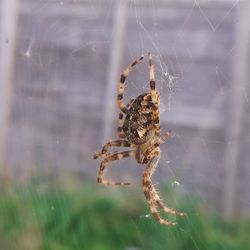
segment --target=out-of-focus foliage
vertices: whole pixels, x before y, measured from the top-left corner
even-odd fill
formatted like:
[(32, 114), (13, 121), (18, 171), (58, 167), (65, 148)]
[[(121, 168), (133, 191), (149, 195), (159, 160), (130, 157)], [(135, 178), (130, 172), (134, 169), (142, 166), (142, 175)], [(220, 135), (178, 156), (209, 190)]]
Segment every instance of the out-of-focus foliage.
[[(205, 249), (213, 250), (222, 249), (232, 250), (237, 249), (250, 249), (249, 233), (250, 229), (250, 220), (228, 223), (207, 213), (197, 200), (189, 197), (179, 205), (179, 210), (187, 212), (188, 216), (184, 218), (178, 218), (179, 225), (170, 227), (156, 223), (152, 217), (147, 215), (149, 211), (142, 194), (131, 188), (105, 187), (100, 185), (90, 184), (84, 180), (80, 182), (72, 178), (64, 178), (56, 182), (45, 183), (41, 180), (33, 180), (29, 185), (7, 188), (0, 193), (0, 249), (6, 250), (23, 249), (51, 249), (55, 250), (78, 249), (100, 250), (117, 249)], [(167, 201), (173, 201), (174, 195), (166, 188), (161, 192), (164, 197), (168, 197)]]

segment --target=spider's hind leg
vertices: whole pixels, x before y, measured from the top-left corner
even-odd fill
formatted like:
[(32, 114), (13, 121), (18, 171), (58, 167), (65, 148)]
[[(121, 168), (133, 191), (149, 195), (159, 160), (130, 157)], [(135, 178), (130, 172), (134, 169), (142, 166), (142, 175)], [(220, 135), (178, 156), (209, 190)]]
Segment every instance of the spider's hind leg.
[(179, 212), (173, 209), (166, 206), (163, 202), (159, 196), (158, 192), (156, 191), (154, 187), (153, 186), (152, 192), (152, 196), (153, 194), (155, 202), (164, 212), (174, 215), (181, 216), (185, 216), (186, 214), (187, 213)]
[(181, 213), (167, 207), (161, 200), (151, 181), (151, 177), (158, 163), (160, 156), (160, 152), (159, 148), (157, 148), (153, 151), (154, 155), (151, 159), (144, 172), (143, 177), (143, 190), (151, 211), (155, 219), (156, 220), (161, 224), (171, 225), (175, 225), (178, 223), (162, 219), (156, 207), (160, 207), (165, 212), (170, 214), (182, 216), (186, 214), (182, 213)]

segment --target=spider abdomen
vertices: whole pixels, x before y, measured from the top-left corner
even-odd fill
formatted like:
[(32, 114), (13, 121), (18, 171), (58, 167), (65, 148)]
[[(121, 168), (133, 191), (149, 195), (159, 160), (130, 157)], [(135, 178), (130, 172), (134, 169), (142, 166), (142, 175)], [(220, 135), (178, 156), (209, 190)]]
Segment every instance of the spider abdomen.
[(123, 126), (123, 130), (128, 140), (133, 143), (137, 145), (145, 143), (152, 137), (154, 132), (153, 127), (154, 129), (154, 124), (152, 114), (152, 106), (148, 103), (146, 102), (144, 97), (149, 94), (147, 94), (146, 93), (139, 96), (134, 100), (129, 109), (125, 118)]

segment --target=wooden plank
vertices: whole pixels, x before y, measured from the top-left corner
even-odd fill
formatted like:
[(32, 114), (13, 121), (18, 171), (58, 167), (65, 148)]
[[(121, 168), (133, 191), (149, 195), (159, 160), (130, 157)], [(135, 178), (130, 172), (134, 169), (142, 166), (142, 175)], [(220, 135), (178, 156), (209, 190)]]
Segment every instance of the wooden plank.
[(14, 55), (16, 43), (16, 34), (17, 12), (17, 0), (3, 0), (1, 4), (1, 26), (0, 33), (1, 31), (0, 50), (0, 98), (1, 102), (0, 109), (0, 155), (1, 153), (0, 162), (0, 179), (2, 186), (6, 183), (10, 177), (11, 173), (6, 156), (7, 153), (6, 146), (8, 134), (10, 113), (11, 109), (12, 97), (12, 89), (14, 70)]
[(118, 1), (116, 7), (114, 23), (114, 34), (113, 41), (111, 46), (110, 69), (108, 75), (108, 79), (106, 95), (104, 115), (104, 123), (103, 142), (110, 138), (113, 126), (114, 115), (115, 113), (117, 89), (119, 80), (119, 76), (121, 68), (121, 64), (123, 56), (124, 42), (125, 37), (126, 21), (126, 17), (127, 13), (126, 10), (127, 6), (126, 5), (126, 1)]
[(241, 135), (244, 134), (243, 128), (244, 108), (244, 94), (248, 81), (248, 58), (250, 46), (250, 25), (249, 27), (250, 19), (250, 1), (245, 1), (240, 3), (235, 24), (236, 24), (235, 31), (235, 39), (234, 44), (235, 44), (232, 63), (232, 80), (231, 87), (232, 91), (230, 108), (231, 108), (230, 120), (228, 123), (228, 138), (230, 138), (230, 144), (228, 147), (226, 152), (224, 169), (223, 173), (225, 177), (225, 181), (223, 184), (223, 213), (227, 219), (234, 217), (238, 211), (236, 202), (237, 188), (238, 188), (237, 177), (241, 164), (239, 155), (242, 144), (241, 141)]

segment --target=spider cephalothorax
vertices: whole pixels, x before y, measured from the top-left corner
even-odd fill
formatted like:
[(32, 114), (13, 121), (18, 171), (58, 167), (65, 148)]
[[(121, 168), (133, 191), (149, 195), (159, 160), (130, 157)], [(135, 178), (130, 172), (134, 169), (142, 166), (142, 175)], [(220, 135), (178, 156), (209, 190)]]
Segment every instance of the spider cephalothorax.
[[(148, 53), (150, 72), (150, 91), (140, 95), (134, 99), (133, 99), (126, 105), (122, 102), (126, 78), (135, 65), (145, 57), (141, 57), (126, 68), (121, 75), (118, 91), (117, 102), (120, 110), (118, 124), (118, 137), (122, 139), (107, 142), (103, 147), (102, 150), (94, 155), (95, 159), (99, 158), (103, 159), (100, 166), (97, 179), (97, 182), (108, 185), (128, 185), (131, 183), (125, 182), (120, 182), (108, 181), (103, 178), (104, 170), (109, 162), (122, 159), (126, 157), (134, 157), (139, 164), (147, 164), (144, 172), (142, 181), (143, 189), (146, 199), (149, 204), (150, 209), (154, 217), (160, 224), (175, 225), (176, 223), (161, 218), (157, 209), (158, 207), (167, 213), (182, 216), (185, 214), (167, 207), (160, 198), (151, 180), (151, 177), (157, 166), (160, 156), (160, 150), (159, 146), (170, 136), (169, 131), (166, 135), (164, 139), (160, 137), (159, 110), (159, 98), (160, 94), (155, 85), (154, 68), (152, 61), (152, 57), (150, 53)], [(108, 150), (111, 147), (130, 147), (129, 151), (109, 153)]]

